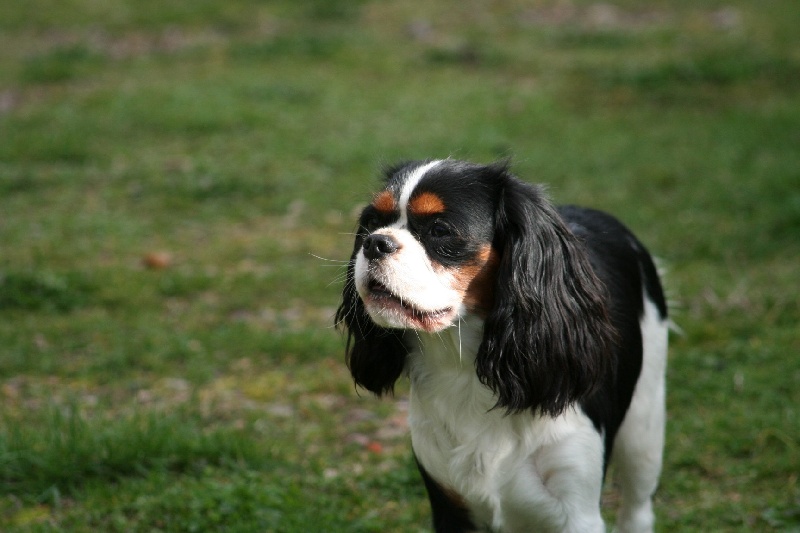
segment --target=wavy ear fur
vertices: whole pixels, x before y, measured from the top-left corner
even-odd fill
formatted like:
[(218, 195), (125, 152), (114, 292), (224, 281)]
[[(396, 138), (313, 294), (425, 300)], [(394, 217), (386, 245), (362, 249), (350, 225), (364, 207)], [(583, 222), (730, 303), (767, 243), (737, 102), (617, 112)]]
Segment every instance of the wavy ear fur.
[(354, 273), (356, 255), (361, 248), (363, 239), (360, 234), (356, 239), (355, 247), (348, 266), (347, 276), (343, 291), (342, 300), (335, 317), (337, 327), (345, 327), (347, 334), (346, 361), (356, 384), (363, 387), (379, 396), (393, 393), (395, 383), (403, 372), (408, 351), (402, 339), (402, 331), (378, 327), (370, 318), (355, 288)]
[(483, 339), (476, 360), (478, 378), (498, 395), (497, 407), (506, 409), (510, 413), (530, 410), (557, 417), (572, 403), (591, 395), (614, 368), (614, 345), (616, 334), (608, 315), (605, 287), (595, 274), (581, 242), (569, 230), (540, 188), (525, 183), (506, 173), (498, 182), (502, 189), (498, 205), (494, 245), (501, 255), (496, 281), (494, 306), (486, 318)]

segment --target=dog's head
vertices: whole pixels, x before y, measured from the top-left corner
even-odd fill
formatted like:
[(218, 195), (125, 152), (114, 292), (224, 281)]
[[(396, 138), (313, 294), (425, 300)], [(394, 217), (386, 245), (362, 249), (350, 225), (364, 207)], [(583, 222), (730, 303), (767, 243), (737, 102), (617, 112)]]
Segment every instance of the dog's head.
[[(483, 319), (483, 339), (475, 360), (477, 376), (498, 395), (498, 406), (513, 411), (532, 409), (556, 415), (572, 402), (590, 393), (610, 366), (613, 331), (608, 320), (604, 289), (590, 265), (581, 242), (569, 231), (540, 188), (522, 182), (510, 174), (505, 163), (485, 166), (450, 160), (405, 163), (387, 170), (385, 185), (361, 214), (337, 321), (348, 330), (348, 364), (357, 383), (378, 394), (391, 391), (404, 366), (411, 338), (439, 332), (454, 325), (469, 314)], [(417, 330), (417, 335), (407, 338), (408, 330)]]
[(497, 260), (496, 252), (493, 248), (495, 200), (490, 191), (481, 186), (483, 173), (480, 169), (437, 162), (413, 164), (392, 171), (387, 185), (362, 213), (359, 232), (354, 253), (354, 281), (357, 292), (373, 322), (382, 327), (436, 332), (451, 326), (455, 320), (469, 312), (485, 312), (489, 308)]

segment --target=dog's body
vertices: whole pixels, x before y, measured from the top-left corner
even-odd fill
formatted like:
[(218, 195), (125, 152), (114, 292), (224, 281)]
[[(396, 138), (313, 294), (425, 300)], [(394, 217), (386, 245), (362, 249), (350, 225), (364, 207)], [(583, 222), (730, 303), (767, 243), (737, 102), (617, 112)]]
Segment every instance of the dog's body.
[(430, 498), (436, 531), (605, 531), (598, 505), (606, 466), (613, 461), (624, 498), (618, 520), (619, 531), (651, 531), (653, 527), (652, 497), (660, 474), (664, 432), (664, 377), (667, 342), (667, 310), (657, 272), (647, 251), (626, 228), (605, 213), (573, 207), (553, 209), (540, 189), (513, 178), (504, 166), (482, 166), (449, 160), (410, 163), (388, 170), (386, 186), (362, 214), (338, 318), (348, 329), (348, 363), (356, 383), (379, 395), (390, 391), (403, 372), (411, 378), (410, 424), (413, 448)]

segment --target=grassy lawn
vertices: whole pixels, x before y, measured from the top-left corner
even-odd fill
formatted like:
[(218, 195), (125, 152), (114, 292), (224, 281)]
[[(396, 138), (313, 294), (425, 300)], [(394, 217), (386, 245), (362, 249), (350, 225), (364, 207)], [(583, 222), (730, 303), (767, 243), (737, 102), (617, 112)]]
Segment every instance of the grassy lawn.
[[(355, 391), (343, 362), (343, 338), (331, 327), (357, 209), (372, 190), (381, 165), (401, 158), (456, 157), (486, 162), (510, 155), (521, 178), (548, 184), (555, 201), (594, 206), (618, 214), (664, 262), (679, 333), (673, 336), (669, 372), (669, 421), (665, 469), (657, 499), (658, 531), (800, 531), (800, 11), (795, 0), (763, 2), (491, 2), (363, 0), (140, 2), (30, 1), (0, 4), (0, 531), (355, 531), (396, 532), (429, 531), (429, 510), (412, 459), (405, 424), (405, 388), (390, 402)], [(610, 517), (616, 499), (612, 472), (606, 496)]]

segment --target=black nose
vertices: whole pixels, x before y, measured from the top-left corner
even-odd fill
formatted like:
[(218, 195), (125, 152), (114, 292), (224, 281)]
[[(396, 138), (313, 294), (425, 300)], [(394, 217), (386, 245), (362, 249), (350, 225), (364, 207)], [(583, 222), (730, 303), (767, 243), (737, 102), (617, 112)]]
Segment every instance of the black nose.
[(373, 260), (378, 259), (396, 252), (399, 248), (399, 244), (390, 236), (382, 234), (371, 234), (364, 239), (363, 246), (363, 250), (365, 257), (369, 260)]

